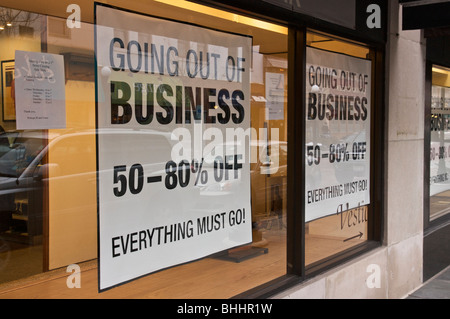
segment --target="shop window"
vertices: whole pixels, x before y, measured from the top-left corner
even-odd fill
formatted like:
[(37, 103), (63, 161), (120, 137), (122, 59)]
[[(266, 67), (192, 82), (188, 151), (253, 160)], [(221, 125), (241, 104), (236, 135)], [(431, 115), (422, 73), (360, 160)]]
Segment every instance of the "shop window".
[(309, 32), (307, 36), (306, 67), (306, 169), (305, 182), (306, 186), (305, 203), (305, 263), (310, 269), (342, 253), (360, 245), (368, 240), (370, 196), (370, 153), (372, 86), (372, 66), (369, 56), (369, 48), (319, 33)]
[[(322, 262), (370, 242), (373, 219), (372, 192), (374, 95), (372, 50), (363, 45), (310, 30), (306, 37), (306, 87), (304, 99), (306, 128), (303, 133), (306, 158), (303, 176), (292, 176), (305, 184), (305, 193), (297, 195), (287, 188), (288, 126), (288, 31), (286, 27), (186, 1), (115, 1), (97, 5), (94, 25), (94, 1), (82, 1), (83, 21), (80, 28), (68, 28), (65, 13), (47, 12), (48, 16), (21, 12), (29, 20), (16, 28), (0, 30), (3, 108), (0, 139), (0, 171), (6, 178), (0, 191), (0, 285), (41, 272), (51, 273), (73, 264), (87, 264), (92, 276), (83, 276), (83, 290), (67, 290), (68, 297), (229, 298), (285, 276), (292, 251), (288, 246), (304, 247), (305, 260), (294, 259), (301, 264), (293, 268), (321, 269)], [(14, 98), (17, 91), (25, 89), (14, 81), (17, 51), (41, 55), (41, 68), (64, 76), (57, 82), (64, 88), (54, 91), (48, 86), (34, 95), (35, 101), (58, 102), (66, 114), (58, 127), (32, 128), (20, 126), (16, 116), (24, 108)], [(304, 210), (289, 212), (291, 217), (304, 213), (305, 237), (293, 244), (295, 236), (286, 229), (300, 218), (287, 219), (287, 195), (304, 196)], [(222, 135), (228, 127), (236, 132), (244, 131), (240, 138), (228, 140), (205, 134), (219, 127)], [(184, 148), (186, 140), (178, 138), (187, 130), (194, 138), (199, 133), (201, 150)], [(216, 235), (225, 227), (225, 217), (229, 225), (243, 225), (225, 236)], [(246, 210), (230, 211), (230, 203), (246, 204)], [(53, 68), (46, 63), (51, 57), (58, 61)], [(199, 240), (193, 236), (194, 231), (208, 239)], [(147, 253), (147, 259), (127, 258)], [(239, 157), (244, 145), (248, 157)], [(1, 7), (1, 12), (17, 11)], [(112, 263), (119, 268), (104, 268)], [(107, 277), (116, 281), (102, 282)], [(301, 257), (304, 251), (293, 252)]]
[(450, 105), (450, 69), (441, 66), (433, 65), (432, 70), (431, 114), (431, 126), (430, 163), (430, 212), (429, 217), (430, 221), (434, 220), (447, 214), (450, 210), (449, 200), (450, 196), (449, 171), (450, 139), (449, 135)]
[[(83, 21), (80, 28), (68, 28), (63, 17), (30, 14), (22, 10), (22, 14), (33, 20), (0, 32), (2, 71), (3, 115), (1, 124), (6, 132), (1, 134), (1, 170), (14, 170), (10, 183), (1, 183), (5, 191), (16, 190), (16, 174), (23, 169), (21, 162), (34, 163), (28, 182), (33, 185), (33, 193), (20, 191), (1, 196), (0, 241), (0, 283), (87, 262), (97, 263), (97, 204), (98, 177), (106, 176), (115, 183), (116, 198), (125, 188), (137, 191), (140, 182), (122, 184), (124, 174), (120, 167), (115, 170), (96, 171), (100, 158), (131, 157), (144, 152), (152, 155), (162, 175), (170, 171), (171, 131), (154, 132), (132, 129), (118, 133), (108, 129), (97, 129), (96, 102), (101, 103), (103, 96), (96, 96), (95, 43), (93, 21)], [(151, 1), (151, 5), (142, 6), (142, 1), (131, 1), (120, 14), (130, 14), (129, 9), (143, 19), (160, 19), (160, 25), (197, 28), (201, 32), (226, 38), (241, 37), (249, 40), (248, 55), (246, 62), (246, 114), (249, 125), (247, 145), (252, 155), (247, 175), (240, 177), (249, 185), (248, 200), (251, 210), (246, 220), (251, 240), (242, 245), (213, 253), (199, 259), (194, 257), (198, 246), (188, 244), (179, 248), (177, 254), (186, 256), (182, 265), (177, 263), (136, 280), (146, 285), (145, 297), (172, 298), (229, 298), (286, 274), (286, 235), (287, 119), (287, 28), (255, 19), (180, 1)], [(64, 92), (65, 123), (59, 128), (30, 129), (26, 127), (18, 129), (15, 112), (23, 108), (14, 104), (13, 77), (15, 53), (19, 51), (62, 57), (64, 63), (52, 71), (65, 75), (59, 82), (65, 88), (53, 94)], [(233, 202), (233, 189), (243, 181), (224, 181), (216, 185), (203, 185), (201, 175), (196, 189), (181, 185), (194, 193), (179, 198), (170, 197), (167, 189), (160, 193), (148, 194), (155, 202), (166, 199), (166, 207), (148, 206), (148, 211), (167, 217), (167, 223), (180, 224), (170, 216), (183, 206), (194, 206), (195, 192), (204, 191), (210, 200), (202, 202), (203, 210), (211, 215), (215, 209), (215, 196), (228, 196)], [(208, 48), (209, 43), (194, 43), (189, 34), (177, 39), (160, 36), (164, 30), (152, 29), (139, 33), (118, 27), (114, 36), (130, 43), (159, 41), (180, 49), (187, 44)], [(134, 73), (146, 81), (169, 81), (173, 88), (182, 87), (182, 80), (165, 74), (147, 76), (142, 72), (136, 72), (133, 55), (126, 76), (132, 77)], [(203, 155), (203, 168), (211, 180), (213, 175), (215, 150), (211, 149)], [(199, 79), (199, 87), (227, 87), (227, 82), (211, 79)], [(194, 180), (201, 166), (190, 157), (187, 168)], [(104, 293), (105, 297), (116, 294), (127, 297), (126, 284)], [(171, 259), (175, 256), (156, 251), (153, 259)], [(114, 123), (124, 119), (120, 111), (110, 117)], [(97, 293), (97, 281), (82, 283)], [(127, 177), (142, 178), (137, 165), (132, 176), (127, 170)], [(198, 112), (204, 120), (204, 109), (196, 110), (190, 114), (194, 117)], [(237, 95), (234, 112), (242, 101), (242, 96)], [(229, 56), (247, 49), (239, 48), (234, 51), (230, 47)], [(30, 273), (22, 271), (26, 266), (35, 265)], [(166, 90), (159, 98), (169, 100), (169, 94)], [(130, 217), (128, 221), (138, 225), (144, 223)], [(179, 175), (178, 183), (184, 183), (186, 175)], [(233, 106), (232, 98), (226, 98), (223, 102)], [(212, 106), (211, 115), (221, 104), (217, 103)], [(81, 10), (92, 10), (92, 2)], [(239, 145), (235, 144), (231, 146), (231, 153)], [(215, 126), (209, 122), (203, 129)], [(104, 142), (100, 150), (97, 141)], [(224, 142), (225, 153), (229, 146)], [(138, 150), (135, 145), (145, 146)], [(23, 242), (16, 243), (19, 236)], [(148, 168), (143, 161), (143, 170)], [(24, 26), (28, 30), (24, 36)], [(115, 5), (124, 5), (119, 1)]]

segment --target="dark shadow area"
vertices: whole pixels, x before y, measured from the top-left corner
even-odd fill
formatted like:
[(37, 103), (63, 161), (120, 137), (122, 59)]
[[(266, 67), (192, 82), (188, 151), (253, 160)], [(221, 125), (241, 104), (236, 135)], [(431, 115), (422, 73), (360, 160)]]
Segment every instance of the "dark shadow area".
[(424, 233), (423, 254), (423, 283), (450, 265), (450, 216), (446, 216), (444, 220), (436, 220), (436, 224), (429, 227)]

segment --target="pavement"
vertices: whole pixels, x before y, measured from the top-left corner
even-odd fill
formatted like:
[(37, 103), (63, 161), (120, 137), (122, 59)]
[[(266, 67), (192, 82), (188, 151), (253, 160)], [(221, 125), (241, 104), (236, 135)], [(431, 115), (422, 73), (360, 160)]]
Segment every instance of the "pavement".
[(447, 220), (429, 228), (424, 234), (424, 247), (423, 256), (424, 260), (423, 265), (423, 284), (417, 289), (409, 294), (405, 299), (450, 299), (450, 220), (448, 217)]
[(433, 277), (427, 281), (420, 287), (416, 290), (409, 294), (406, 299), (450, 299), (450, 265)]

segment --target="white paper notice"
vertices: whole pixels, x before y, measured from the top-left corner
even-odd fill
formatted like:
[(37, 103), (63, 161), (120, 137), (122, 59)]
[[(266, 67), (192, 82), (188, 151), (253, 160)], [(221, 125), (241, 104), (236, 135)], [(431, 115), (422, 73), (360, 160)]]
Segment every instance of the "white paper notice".
[(16, 51), (15, 56), (15, 92), (16, 114), (16, 121), (17, 129), (53, 129), (66, 127), (65, 91), (64, 61), (63, 56), (59, 55), (38, 52)]
[(284, 104), (285, 100), (284, 91), (284, 75), (280, 73), (273, 73), (267, 72), (266, 75), (266, 120), (284, 120)]

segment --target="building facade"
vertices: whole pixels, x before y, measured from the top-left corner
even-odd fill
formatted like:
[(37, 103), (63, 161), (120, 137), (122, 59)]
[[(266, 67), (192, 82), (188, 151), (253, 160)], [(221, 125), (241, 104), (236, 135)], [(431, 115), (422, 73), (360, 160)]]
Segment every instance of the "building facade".
[(448, 32), (445, 18), (417, 22), (417, 12), (445, 12), (449, 2), (324, 0), (318, 1), (186, 1), (142, 0), (97, 2), (86, 0), (77, 2), (5, 1), (0, 9), (0, 31), (2, 71), (2, 133), (0, 213), (0, 298), (318, 298), (402, 298), (421, 285), (423, 278), (423, 243), (425, 231), (448, 220), (446, 155), (450, 154), (445, 139), (449, 90)]

